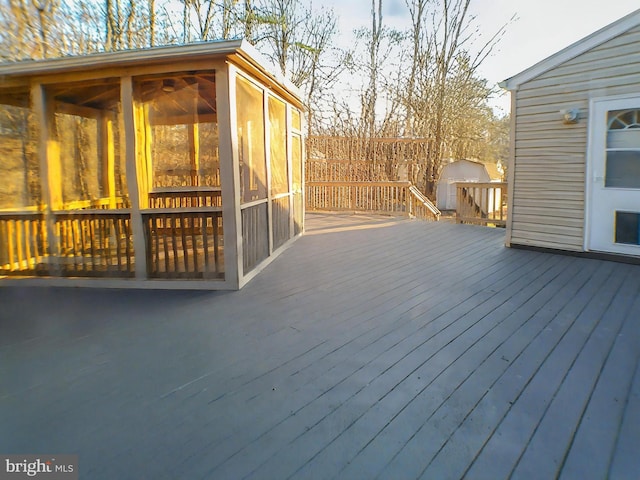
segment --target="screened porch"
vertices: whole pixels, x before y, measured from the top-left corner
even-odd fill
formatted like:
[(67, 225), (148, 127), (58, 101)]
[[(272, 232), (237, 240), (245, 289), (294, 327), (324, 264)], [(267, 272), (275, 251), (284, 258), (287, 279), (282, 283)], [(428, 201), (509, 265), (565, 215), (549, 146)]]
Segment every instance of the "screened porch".
[(0, 67), (0, 75), (6, 80), (0, 88), (0, 176), (0, 275), (6, 281), (134, 287), (239, 289), (303, 230), (303, 173), (302, 106), (294, 87), (268, 73), (251, 46), (240, 40), (34, 62), (23, 62)]

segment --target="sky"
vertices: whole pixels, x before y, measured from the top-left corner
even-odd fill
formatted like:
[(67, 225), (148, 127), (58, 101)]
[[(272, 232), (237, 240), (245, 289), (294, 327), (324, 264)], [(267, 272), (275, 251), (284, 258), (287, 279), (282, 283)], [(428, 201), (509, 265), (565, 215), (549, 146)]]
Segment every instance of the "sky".
[[(640, 8), (637, 0), (471, 0), (471, 12), (475, 17), (474, 24), (478, 29), (478, 45), (484, 44), (505, 24), (515, 15), (516, 19), (508, 25), (504, 36), (489, 58), (485, 60), (479, 72), (492, 86), (520, 72), (599, 29)], [(351, 42), (353, 29), (370, 23), (370, 0), (323, 0), (321, 4), (333, 9), (339, 20), (340, 35), (338, 42), (346, 46)], [(383, 0), (383, 22), (395, 28), (407, 27), (409, 20), (405, 0)], [(509, 105), (508, 94), (491, 102), (495, 109), (508, 113)]]

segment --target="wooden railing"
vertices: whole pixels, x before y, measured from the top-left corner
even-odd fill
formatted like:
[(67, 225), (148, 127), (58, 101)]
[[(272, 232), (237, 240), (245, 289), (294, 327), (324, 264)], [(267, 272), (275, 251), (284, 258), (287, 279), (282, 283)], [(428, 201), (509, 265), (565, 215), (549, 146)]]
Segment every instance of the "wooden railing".
[(142, 213), (146, 246), (147, 273), (150, 278), (224, 278), (222, 211), (175, 211), (159, 209)]
[(456, 223), (467, 223), (485, 225), (491, 225), (503, 227), (506, 226), (507, 212), (507, 183), (486, 183), (460, 182), (456, 184), (457, 190)]
[(61, 206), (60, 210), (68, 211), (77, 210), (85, 210), (87, 209), (96, 210), (117, 209), (128, 208), (128, 198), (124, 197), (106, 197), (90, 200), (79, 200), (66, 202)]
[(99, 210), (91, 211), (84, 210), (72, 212), (54, 212), (55, 224), (55, 233), (58, 240), (59, 252), (57, 262), (61, 274), (65, 276), (130, 277), (134, 275), (134, 267), (133, 240), (131, 226), (130, 212), (104, 211)]
[(216, 167), (198, 171), (194, 171), (189, 168), (175, 168), (170, 171), (156, 172), (153, 179), (153, 184), (154, 188), (173, 187), (192, 187), (200, 185), (221, 185), (220, 178), (219, 168)]
[(164, 190), (159, 189), (149, 193), (149, 208), (183, 208), (206, 207), (222, 207), (221, 189), (218, 187), (188, 187), (184, 189), (177, 188)]
[[(64, 209), (51, 212), (49, 231), (45, 213), (33, 206), (19, 211), (0, 211), (0, 275), (25, 276), (41, 275), (97, 277), (133, 277), (135, 273), (134, 244), (130, 210), (109, 208), (114, 199), (101, 199), (97, 201), (81, 201), (64, 204)], [(146, 245), (147, 275), (151, 278), (224, 278), (223, 232), (220, 188), (211, 187), (188, 187), (150, 193), (149, 200), (151, 208), (141, 211)], [(280, 208), (288, 207), (288, 197), (276, 202)]]
[(438, 221), (440, 217), (441, 213), (437, 208), (418, 188), (413, 185), (409, 185), (409, 215), (416, 218), (429, 221)]
[(46, 274), (48, 270), (48, 259), (49, 255), (47, 241), (46, 226), (43, 213), (34, 211), (26, 211), (22, 212), (0, 212), (0, 275), (31, 275)]
[(53, 223), (56, 251), (52, 251), (47, 236), (47, 227), (43, 212), (0, 212), (0, 273), (8, 275), (41, 275), (129, 277), (133, 275), (133, 247), (130, 220), (130, 213), (126, 212), (100, 210), (53, 211)]
[(414, 216), (426, 220), (439, 220), (440, 211), (409, 182), (307, 182), (306, 187), (307, 210), (344, 211), (356, 211), (406, 216)]

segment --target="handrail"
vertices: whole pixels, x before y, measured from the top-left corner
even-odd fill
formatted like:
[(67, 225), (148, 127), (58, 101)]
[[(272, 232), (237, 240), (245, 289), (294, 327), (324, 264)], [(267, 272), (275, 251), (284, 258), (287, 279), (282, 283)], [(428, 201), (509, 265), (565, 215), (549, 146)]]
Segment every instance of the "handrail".
[(125, 208), (127, 201), (124, 197), (118, 196), (116, 197), (104, 197), (87, 200), (78, 200), (66, 202), (61, 206), (60, 210), (78, 210), (91, 209), (95, 210), (102, 209), (116, 209)]
[(457, 191), (456, 210), (456, 223), (467, 223), (485, 225), (493, 225), (502, 227), (506, 226), (507, 183), (501, 182), (482, 183), (478, 182), (456, 182)]
[(305, 185), (320, 186), (371, 186), (375, 187), (394, 186), (405, 186), (407, 187), (411, 185), (411, 183), (407, 181), (339, 181), (307, 181)]
[(440, 214), (439, 210), (409, 182), (306, 182), (306, 192), (307, 210), (342, 211), (356, 211), (414, 217), (426, 220), (438, 221)]
[(168, 189), (156, 190), (148, 193), (149, 204), (149, 208), (170, 208), (193, 207), (206, 207), (221, 206), (222, 202), (221, 189), (214, 187), (208, 187), (205, 189), (198, 187), (178, 190)]
[(431, 212), (431, 214), (435, 217), (436, 221), (439, 220), (441, 213), (439, 209), (416, 187), (413, 185), (409, 185), (409, 191), (417, 201), (421, 203), (421, 205)]

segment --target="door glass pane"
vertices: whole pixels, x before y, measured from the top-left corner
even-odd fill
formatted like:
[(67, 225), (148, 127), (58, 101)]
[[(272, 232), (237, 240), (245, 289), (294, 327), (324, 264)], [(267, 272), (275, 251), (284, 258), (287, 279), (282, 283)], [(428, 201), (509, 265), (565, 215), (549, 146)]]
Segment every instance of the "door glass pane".
[(640, 213), (630, 212), (620, 212), (616, 211), (615, 234), (615, 242), (625, 244), (640, 245)]
[(622, 188), (640, 188), (640, 109), (628, 109), (609, 111), (607, 117), (607, 145), (605, 175), (605, 187)]
[(629, 129), (640, 128), (640, 110), (636, 109), (628, 109), (624, 110), (617, 110), (609, 111), (607, 118), (609, 130), (625, 130)]
[(632, 188), (640, 188), (640, 151), (608, 151), (606, 160), (605, 187)]

